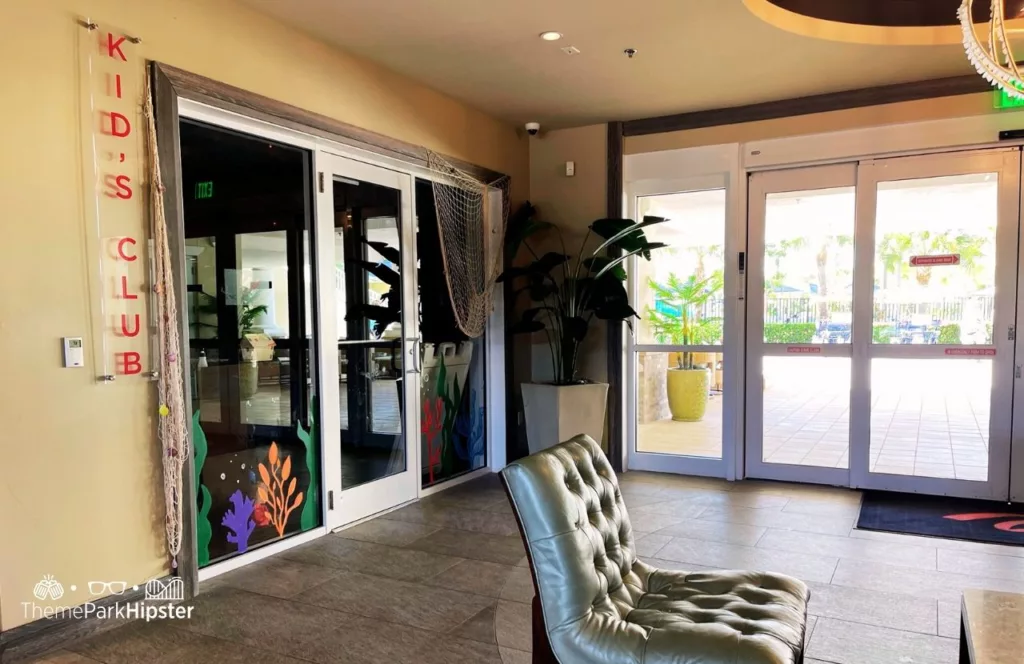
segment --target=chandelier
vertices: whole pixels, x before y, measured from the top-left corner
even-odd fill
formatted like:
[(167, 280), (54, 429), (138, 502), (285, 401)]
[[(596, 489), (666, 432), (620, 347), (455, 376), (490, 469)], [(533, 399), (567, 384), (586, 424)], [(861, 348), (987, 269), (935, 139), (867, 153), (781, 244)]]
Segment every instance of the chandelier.
[(1009, 43), (1003, 0), (991, 0), (991, 16), (987, 26), (987, 38), (983, 39), (979, 37), (972, 19), (972, 7), (976, 0), (963, 0), (958, 11), (958, 16), (963, 34), (963, 43), (968, 58), (977, 70), (986, 80), (1004, 90), (1008, 96), (1024, 99), (1024, 84)]

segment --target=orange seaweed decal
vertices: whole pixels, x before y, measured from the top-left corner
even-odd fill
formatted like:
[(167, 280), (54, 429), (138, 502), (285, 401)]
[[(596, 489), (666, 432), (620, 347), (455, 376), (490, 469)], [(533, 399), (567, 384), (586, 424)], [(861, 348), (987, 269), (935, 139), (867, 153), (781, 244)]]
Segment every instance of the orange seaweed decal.
[(279, 536), (283, 536), (287, 521), (291, 513), (302, 504), (304, 495), (301, 491), (296, 494), (296, 478), (291, 476), (291, 456), (285, 457), (282, 461), (276, 442), (273, 442), (268, 453), (268, 462), (269, 468), (262, 463), (258, 465), (261, 483), (258, 487), (258, 496), (260, 504), (265, 506), (267, 522), (274, 526)]

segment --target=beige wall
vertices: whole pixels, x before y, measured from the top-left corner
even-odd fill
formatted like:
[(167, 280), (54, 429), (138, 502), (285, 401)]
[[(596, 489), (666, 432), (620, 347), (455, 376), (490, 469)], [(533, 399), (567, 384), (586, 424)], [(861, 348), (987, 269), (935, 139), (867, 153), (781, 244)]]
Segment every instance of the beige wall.
[[(607, 138), (607, 126), (603, 124), (548, 132), (530, 140), (530, 186), (531, 202), (538, 208), (539, 218), (556, 224), (563, 230), (569, 254), (575, 256), (589, 224), (595, 220), (606, 216)], [(592, 327), (581, 351), (580, 376), (598, 381), (607, 381), (606, 335), (604, 322), (598, 321)], [(534, 339), (531, 355), (531, 374), (529, 380), (549, 380), (551, 372), (550, 356), (546, 343), (539, 339)], [(566, 177), (565, 171), (565, 161), (575, 161), (575, 177)], [(552, 245), (544, 249), (561, 250)]]
[(153, 433), (154, 390), (149, 384), (125, 382), (99, 386), (89, 352), (85, 369), (61, 369), (59, 337), (90, 334), (92, 312), (88, 284), (96, 259), (85, 250), (78, 125), (76, 14), (119, 27), (143, 37), (142, 55), (372, 130), (456, 156), (513, 175), (513, 199), (525, 199), (528, 191), (528, 147), (511, 127), (393, 73), (344, 54), (228, 0), (46, 0), (31, 2), (10, 0), (0, 8), (4, 37), (0, 42), (0, 74), (4, 98), (0, 136), (0, 196), (4, 237), (0, 247), (0, 442), (0, 613), (4, 630), (24, 623), (20, 602), (31, 600), (32, 587), (45, 574), (53, 574), (69, 591), (61, 603), (76, 604), (89, 599), (84, 586), (91, 580), (140, 582), (165, 572), (159, 456)]
[(980, 115), (994, 113), (992, 92), (883, 105), (739, 124), (710, 127), (698, 129), (625, 138), (624, 153), (631, 154), (712, 145), (716, 145), (811, 134), (841, 131), (851, 129)]

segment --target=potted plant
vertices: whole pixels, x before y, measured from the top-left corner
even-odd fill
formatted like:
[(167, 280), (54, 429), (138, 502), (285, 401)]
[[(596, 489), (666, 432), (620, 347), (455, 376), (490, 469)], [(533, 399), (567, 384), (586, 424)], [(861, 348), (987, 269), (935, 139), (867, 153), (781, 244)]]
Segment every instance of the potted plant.
[[(255, 303), (262, 293), (259, 289), (242, 287), (238, 291), (237, 307), (239, 348), (241, 359), (238, 368), (240, 398), (247, 399), (256, 394), (258, 387), (258, 369), (256, 352), (245, 336), (254, 332), (257, 320), (269, 312), (268, 305)], [(196, 291), (203, 301), (198, 308), (198, 314), (216, 317), (220, 312), (217, 297), (200, 290)], [(218, 324), (200, 321), (196, 321), (199, 327), (218, 328)], [(274, 340), (266, 339), (265, 347), (273, 348)]]
[[(242, 288), (239, 293), (238, 302), (238, 323), (242, 362), (239, 366), (239, 388), (240, 398), (247, 399), (255, 395), (258, 390), (259, 369), (258, 364), (260, 353), (272, 353), (274, 342), (263, 334), (259, 334), (259, 339), (249, 339), (246, 335), (255, 333), (257, 320), (268, 313), (268, 306), (264, 304), (255, 304), (262, 293), (259, 288)], [(253, 344), (258, 341), (264, 348), (260, 349)]]
[[(648, 284), (658, 300), (664, 303), (663, 311), (647, 307), (646, 316), (657, 342), (684, 346), (705, 345), (719, 342), (722, 330), (722, 319), (715, 317), (703, 317), (701, 311), (706, 303), (723, 290), (723, 276), (720, 270), (701, 280), (692, 275), (683, 281), (671, 273), (666, 284), (660, 284), (651, 279)], [(706, 410), (710, 388), (710, 373), (707, 367), (695, 364), (693, 351), (678, 352), (677, 366), (667, 371), (667, 387), (669, 407), (673, 420), (693, 422), (702, 420)]]
[[(603, 437), (608, 386), (581, 378), (578, 373), (580, 347), (595, 319), (630, 323), (637, 314), (631, 306), (623, 283), (627, 277), (622, 264), (632, 255), (650, 260), (652, 251), (666, 245), (649, 242), (642, 229), (667, 220), (659, 217), (647, 217), (640, 223), (627, 219), (601, 219), (590, 224), (575, 258), (567, 254), (561, 230), (552, 224), (534, 219), (534, 208), (527, 202), (510, 218), (506, 238), (507, 255), (513, 259), (521, 247), (525, 247), (532, 258), (528, 264), (508, 268), (497, 281), (512, 281), (514, 290), (513, 302), (525, 294), (533, 305), (525, 309), (509, 330), (514, 333), (544, 333), (553, 366), (553, 380), (548, 383), (525, 383), (522, 387), (529, 450), (533, 453), (584, 432), (599, 442)], [(532, 242), (539, 233), (553, 231), (562, 250), (539, 254)]]

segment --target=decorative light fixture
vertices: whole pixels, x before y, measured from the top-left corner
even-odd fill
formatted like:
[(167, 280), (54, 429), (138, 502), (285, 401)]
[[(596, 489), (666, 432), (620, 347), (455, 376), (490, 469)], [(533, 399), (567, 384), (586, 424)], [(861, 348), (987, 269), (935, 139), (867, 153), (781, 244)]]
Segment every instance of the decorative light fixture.
[(987, 26), (987, 41), (979, 38), (972, 19), (972, 9), (976, 0), (962, 0), (958, 15), (963, 34), (963, 44), (969, 60), (984, 78), (1004, 91), (1011, 97), (1024, 99), (1024, 83), (1010, 44), (1008, 35), (1011, 31), (1007, 29), (1003, 0), (991, 0), (991, 16)]
[(562, 38), (562, 34), (556, 31), (547, 31), (540, 33), (539, 37), (546, 41), (556, 41)]

